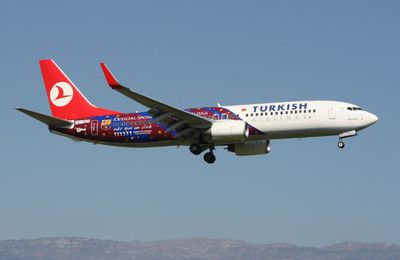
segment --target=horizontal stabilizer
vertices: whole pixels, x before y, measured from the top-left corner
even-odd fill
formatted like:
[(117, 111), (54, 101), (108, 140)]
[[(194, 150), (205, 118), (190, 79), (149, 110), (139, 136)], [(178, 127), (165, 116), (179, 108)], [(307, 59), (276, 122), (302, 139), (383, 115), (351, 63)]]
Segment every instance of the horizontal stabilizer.
[(49, 126), (60, 127), (66, 128), (71, 126), (74, 123), (46, 115), (32, 111), (22, 108), (17, 108), (15, 109), (41, 122)]

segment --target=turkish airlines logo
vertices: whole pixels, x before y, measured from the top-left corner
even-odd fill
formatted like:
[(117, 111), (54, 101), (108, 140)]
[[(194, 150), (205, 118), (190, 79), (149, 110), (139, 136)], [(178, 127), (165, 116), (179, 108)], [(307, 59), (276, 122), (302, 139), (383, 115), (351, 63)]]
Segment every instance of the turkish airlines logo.
[(69, 84), (65, 82), (59, 82), (55, 84), (54, 84), (50, 92), (50, 99), (52, 103), (56, 106), (61, 107), (66, 105), (69, 104), (73, 97), (73, 90), (70, 84)]

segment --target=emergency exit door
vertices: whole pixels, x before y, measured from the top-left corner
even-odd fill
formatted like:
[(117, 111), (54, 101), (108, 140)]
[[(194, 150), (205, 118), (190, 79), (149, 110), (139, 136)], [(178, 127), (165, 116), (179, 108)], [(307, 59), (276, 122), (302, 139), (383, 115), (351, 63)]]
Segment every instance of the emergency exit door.
[(92, 120), (91, 123), (91, 133), (93, 136), (97, 136), (98, 134), (98, 120)]

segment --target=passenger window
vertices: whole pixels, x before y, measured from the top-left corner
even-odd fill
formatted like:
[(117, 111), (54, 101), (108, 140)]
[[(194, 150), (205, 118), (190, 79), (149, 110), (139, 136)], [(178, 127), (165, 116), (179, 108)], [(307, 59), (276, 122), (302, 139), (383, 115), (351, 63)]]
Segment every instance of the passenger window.
[(282, 115), (283, 113), (281, 110), (280, 114)]
[(286, 111), (285, 114), (288, 114), (288, 111)]
[(247, 118), (249, 114), (246, 114), (246, 116)]
[(255, 116), (258, 116), (258, 113), (256, 113)]
[(293, 114), (293, 111), (290, 111), (290, 114)]
[(263, 116), (263, 113), (260, 113), (260, 116)]
[(297, 110), (296, 109), (295, 114), (297, 114)]
[(300, 111), (299, 109), (299, 113), (302, 113), (301, 109)]
[(307, 110), (304, 110), (304, 113), (307, 113)]
[(251, 118), (253, 115), (253, 113), (251, 113)]
[(314, 109), (313, 111), (315, 114), (316, 110), (316, 109)]
[(278, 112), (276, 112), (275, 115), (278, 115)]
[(309, 112), (310, 113), (313, 111), (310, 109)]

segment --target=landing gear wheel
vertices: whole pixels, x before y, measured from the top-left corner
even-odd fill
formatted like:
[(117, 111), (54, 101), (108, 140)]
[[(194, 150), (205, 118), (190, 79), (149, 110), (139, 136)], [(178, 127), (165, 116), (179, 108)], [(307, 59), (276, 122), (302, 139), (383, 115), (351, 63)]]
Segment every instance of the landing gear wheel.
[(345, 147), (345, 143), (341, 140), (339, 140), (338, 144), (337, 144), (340, 149), (343, 149)]
[(208, 152), (204, 154), (204, 159), (207, 163), (212, 164), (216, 161), (216, 159), (215, 155), (211, 152)]
[(204, 151), (201, 147), (200, 145), (196, 144), (191, 144), (189, 148), (191, 152), (195, 155), (199, 155), (200, 154)]

